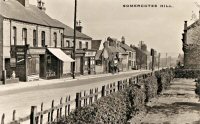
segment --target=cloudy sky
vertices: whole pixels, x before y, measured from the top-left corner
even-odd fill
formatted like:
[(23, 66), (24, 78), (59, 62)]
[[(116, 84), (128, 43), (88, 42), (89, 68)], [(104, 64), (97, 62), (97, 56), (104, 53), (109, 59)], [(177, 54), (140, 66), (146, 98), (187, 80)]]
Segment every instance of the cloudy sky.
[[(192, 16), (192, 10), (196, 15), (199, 19), (199, 7), (194, 3), (196, 2), (200, 5), (200, 0), (78, 0), (78, 8), (77, 19), (82, 21), (83, 31), (86, 34), (90, 36), (94, 39), (100, 39), (104, 41), (108, 36), (113, 37), (120, 39), (123, 36), (125, 36), (127, 44), (131, 44), (138, 45), (138, 42), (142, 40), (147, 44), (149, 49), (154, 48), (163, 54), (167, 52), (171, 55), (176, 55), (182, 52), (182, 40), (183, 24), (186, 19), (190, 24), (195, 21), (191, 20)], [(46, 13), (52, 17), (59, 20), (72, 27), (73, 27), (74, 0), (45, 0)], [(158, 5), (164, 4), (174, 6), (170, 8), (159, 8), (161, 7), (153, 8), (146, 8), (142, 7), (138, 8), (133, 7), (131, 8), (124, 8), (123, 5), (126, 4), (154, 4)], [(37, 0), (30, 0), (30, 4), (31, 3), (36, 5)]]

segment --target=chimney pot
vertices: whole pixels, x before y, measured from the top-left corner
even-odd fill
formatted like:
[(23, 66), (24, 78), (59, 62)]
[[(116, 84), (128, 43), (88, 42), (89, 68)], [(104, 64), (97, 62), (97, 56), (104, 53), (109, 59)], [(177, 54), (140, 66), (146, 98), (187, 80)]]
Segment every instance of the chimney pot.
[(186, 32), (187, 28), (187, 21), (185, 21), (184, 25), (184, 29)]
[(82, 26), (76, 26), (76, 30), (80, 32), (82, 32)]

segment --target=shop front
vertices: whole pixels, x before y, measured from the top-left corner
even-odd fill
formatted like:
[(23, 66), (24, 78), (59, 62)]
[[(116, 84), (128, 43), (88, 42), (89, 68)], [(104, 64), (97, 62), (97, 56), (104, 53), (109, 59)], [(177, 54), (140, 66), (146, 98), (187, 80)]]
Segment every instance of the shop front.
[(85, 75), (90, 74), (95, 74), (96, 73), (95, 70), (95, 59), (96, 51), (88, 50), (87, 52), (86, 50), (85, 58), (84, 73)]
[(11, 56), (12, 64), (10, 65), (14, 65), (14, 62), (16, 62), (16, 67), (11, 69), (13, 70), (11, 71), (15, 71), (17, 78), (18, 76), (21, 81), (28, 81), (39, 80), (40, 78), (45, 79), (54, 79), (62, 77), (63, 71), (63, 63), (66, 62), (70, 63), (74, 61), (73, 59), (64, 53), (61, 49), (57, 48), (45, 48), (47, 47), (41, 48), (32, 48), (27, 45), (25, 46), (16, 46), (12, 48)]

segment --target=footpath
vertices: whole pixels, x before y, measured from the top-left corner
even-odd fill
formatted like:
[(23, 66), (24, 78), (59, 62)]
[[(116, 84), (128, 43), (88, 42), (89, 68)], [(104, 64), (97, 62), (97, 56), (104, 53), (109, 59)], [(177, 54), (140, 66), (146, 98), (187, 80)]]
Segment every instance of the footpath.
[[(169, 89), (165, 91), (157, 98), (151, 100), (147, 105), (147, 113), (145, 117), (141, 118), (140, 123), (143, 124), (200, 124), (200, 106), (199, 97), (195, 93), (196, 84), (193, 79), (175, 79)], [(132, 120), (131, 123), (134, 124), (136, 123), (135, 120)]]
[(105, 77), (115, 75), (122, 74), (131, 73), (135, 73), (145, 71), (143, 70), (131, 70), (133, 71), (121, 72), (113, 74), (109, 73), (103, 74), (90, 75), (82, 76), (78, 76), (74, 79), (71, 77), (67, 78), (55, 79), (48, 80), (40, 79), (39, 81), (23, 82), (16, 83), (14, 84), (0, 85), (0, 92), (11, 90), (21, 89), (22, 88), (28, 88), (38, 86), (50, 85), (53, 84), (64, 83), (80, 80), (95, 78), (101, 77)]

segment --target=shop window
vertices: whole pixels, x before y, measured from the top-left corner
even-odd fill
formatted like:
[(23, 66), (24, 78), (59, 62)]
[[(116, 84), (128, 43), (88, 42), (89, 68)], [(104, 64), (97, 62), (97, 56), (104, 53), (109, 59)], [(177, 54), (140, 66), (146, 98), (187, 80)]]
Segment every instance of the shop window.
[(28, 29), (24, 28), (22, 30), (22, 39), (23, 45), (26, 45), (27, 43), (27, 30)]
[(82, 49), (82, 43), (83, 42), (79, 41), (79, 48)]
[(36, 35), (36, 30), (33, 30), (33, 46), (36, 47), (37, 46)]
[(53, 38), (54, 43), (54, 47), (57, 47), (57, 34), (58, 33), (54, 32), (54, 40)]
[(17, 28), (15, 27), (13, 27), (13, 41), (12, 45), (17, 45)]
[(43, 30), (41, 33), (41, 43), (42, 47), (45, 47), (45, 32)]

